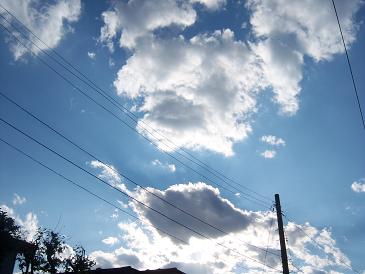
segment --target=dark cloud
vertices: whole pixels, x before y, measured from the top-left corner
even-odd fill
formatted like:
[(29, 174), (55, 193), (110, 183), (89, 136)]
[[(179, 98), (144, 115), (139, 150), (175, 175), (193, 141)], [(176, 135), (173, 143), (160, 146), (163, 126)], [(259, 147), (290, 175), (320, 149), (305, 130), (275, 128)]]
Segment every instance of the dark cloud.
[[(229, 201), (222, 198), (219, 194), (218, 190), (203, 183), (180, 185), (171, 186), (164, 191), (150, 189), (155, 193), (171, 203), (195, 216), (228, 233), (237, 232), (245, 230), (249, 225), (255, 221), (256, 214), (239, 210), (232, 205)], [(209, 237), (215, 237), (223, 236), (222, 232), (215, 229), (172, 207), (168, 206), (161, 200), (151, 195), (146, 195), (142, 192), (138, 192), (138, 197), (151, 207), (197, 231)], [(155, 226), (164, 228), (170, 233), (174, 235), (179, 235), (183, 240), (187, 241), (191, 236), (199, 237), (197, 234), (169, 220), (158, 214), (139, 205), (135, 204), (135, 210), (142, 216)]]

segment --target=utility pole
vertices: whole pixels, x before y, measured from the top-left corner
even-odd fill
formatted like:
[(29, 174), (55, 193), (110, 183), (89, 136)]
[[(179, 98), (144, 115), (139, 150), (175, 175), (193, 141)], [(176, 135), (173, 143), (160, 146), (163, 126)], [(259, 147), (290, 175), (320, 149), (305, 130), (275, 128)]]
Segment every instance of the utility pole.
[(283, 274), (289, 274), (288, 260), (287, 255), (285, 239), (284, 232), (283, 224), (281, 207), (280, 203), (280, 199), (279, 194), (275, 194), (275, 204), (277, 216), (278, 226), (280, 243), (281, 251), (281, 255), (283, 271)]

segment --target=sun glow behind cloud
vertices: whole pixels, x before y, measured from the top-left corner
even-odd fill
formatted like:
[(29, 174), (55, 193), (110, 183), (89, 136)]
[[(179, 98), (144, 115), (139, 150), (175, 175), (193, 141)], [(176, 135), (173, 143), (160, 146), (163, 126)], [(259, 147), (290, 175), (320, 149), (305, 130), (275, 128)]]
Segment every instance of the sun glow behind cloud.
[[(102, 241), (107, 244), (113, 244), (121, 240), (121, 244), (110, 252), (99, 250), (91, 252), (91, 256), (96, 260), (98, 265), (104, 267), (117, 267), (125, 265), (130, 265), (141, 268), (149, 268), (177, 266), (182, 270), (191, 273), (201, 273), (205, 271), (209, 273), (234, 273), (238, 272), (253, 273), (270, 269), (239, 254), (244, 254), (253, 259), (262, 262), (266, 256), (266, 264), (277, 269), (281, 265), (277, 235), (272, 231), (271, 237), (268, 242), (268, 226), (275, 231), (275, 213), (268, 211), (247, 211), (238, 209), (228, 200), (222, 197), (219, 190), (203, 183), (189, 183), (170, 186), (167, 190), (148, 189), (169, 201), (178, 201), (177, 206), (229, 233), (225, 235), (170, 207), (154, 197), (139, 189), (130, 192), (133, 196), (149, 206), (160, 211), (211, 238), (207, 240), (149, 210), (137, 203), (130, 201), (129, 206), (142, 219), (142, 225), (138, 223), (125, 221), (118, 224), (120, 230), (121, 238), (112, 236)], [(351, 264), (348, 259), (337, 247), (329, 229), (319, 230), (309, 224), (299, 225), (289, 221), (285, 229), (287, 233), (289, 249), (295, 263), (300, 265), (304, 273), (311, 273), (320, 269), (337, 270), (346, 267), (344, 263)], [(166, 231), (181, 238), (184, 242), (179, 241), (153, 228), (161, 227)], [(311, 237), (324, 246), (323, 250), (317, 250), (307, 235)], [(266, 247), (270, 251), (265, 255)], [(204, 209), (197, 212), (196, 208)], [(258, 248), (247, 244), (258, 246)]]
[[(142, 222), (124, 221), (117, 223), (120, 233), (105, 238), (101, 241), (107, 245), (115, 247), (112, 251), (95, 250), (90, 253), (91, 257), (95, 259), (98, 267), (117, 267), (129, 265), (139, 268), (150, 268), (176, 266), (183, 270), (198, 274), (202, 271), (209, 273), (239, 273), (243, 271), (247, 273), (254, 273), (280, 267), (279, 244), (275, 230), (276, 214), (271, 211), (251, 211), (239, 209), (228, 199), (223, 197), (218, 189), (201, 182), (172, 185), (164, 190), (148, 187), (149, 193), (140, 188), (123, 190), (135, 199), (123, 204), (123, 208), (132, 210)], [(305, 273), (312, 273), (318, 270), (324, 270), (329, 271), (343, 269), (351, 263), (336, 245), (336, 241), (332, 238), (331, 231), (326, 228), (319, 230), (308, 223), (301, 225), (290, 221), (285, 228), (288, 239), (288, 247), (291, 252), (293, 261), (300, 266)], [(99, 169), (99, 177), (112, 184), (121, 180), (116, 169), (110, 170), (107, 165), (97, 162), (91, 162), (94, 169)], [(168, 219), (137, 202), (137, 200), (172, 219)], [(320, 243), (324, 248), (318, 249), (308, 236)], [(157, 197), (172, 203), (177, 207), (170, 206)], [(183, 227), (171, 220), (177, 220), (187, 226)], [(192, 214), (195, 218), (180, 211), (176, 207)], [(265, 261), (269, 267), (265, 267), (259, 263)], [(207, 222), (212, 226), (208, 226), (196, 218)], [(155, 229), (159, 228), (168, 234)], [(202, 233), (197, 235), (194, 231)], [(268, 228), (273, 229), (270, 233)]]

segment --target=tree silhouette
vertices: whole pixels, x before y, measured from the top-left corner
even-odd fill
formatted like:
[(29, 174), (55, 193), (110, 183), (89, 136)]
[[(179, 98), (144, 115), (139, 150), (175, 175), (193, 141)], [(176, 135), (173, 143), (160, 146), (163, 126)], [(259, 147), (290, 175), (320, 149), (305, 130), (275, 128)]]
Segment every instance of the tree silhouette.
[(42, 245), (42, 241), (43, 237), (44, 229), (38, 229), (36, 236), (32, 243), (36, 248), (36, 252), (34, 253), (26, 253), (22, 254), (17, 257), (19, 268), (23, 274), (25, 274), (29, 273), (29, 268), (28, 270), (29, 265), (31, 266), (30, 273), (32, 274), (41, 270), (42, 270), (42, 265), (45, 264), (44, 252), (44, 248)]
[(60, 255), (65, 249), (65, 236), (53, 231), (49, 230), (50, 229), (45, 229), (42, 234), (42, 246), (46, 261), (41, 267), (44, 272), (48, 272), (52, 274), (57, 273), (58, 268), (62, 266), (63, 261)]
[(39, 228), (36, 235), (35, 240), (31, 243), (36, 246), (36, 252), (33, 254), (24, 254), (18, 257), (19, 267), (23, 274), (25, 273), (29, 273), (27, 267), (30, 262), (31, 266), (30, 273), (40, 272), (44, 272), (53, 274), (57, 273), (59, 269), (63, 268), (64, 262), (60, 255), (64, 251), (65, 247), (65, 236), (51, 230), (43, 228)]
[[(6, 238), (10, 236), (14, 238), (20, 239), (21, 237), (21, 233), (20, 226), (16, 225), (14, 219), (8, 216), (7, 212), (6, 212), (1, 209), (0, 210), (0, 229), (1, 237), (2, 237)], [(0, 263), (5, 256), (7, 251), (5, 245), (0, 243)]]
[(90, 270), (95, 264), (95, 261), (94, 261), (87, 256), (85, 254), (85, 249), (81, 246), (77, 246), (74, 248), (75, 254), (66, 259), (66, 271), (72, 271), (77, 273), (77, 272)]
[(16, 225), (14, 219), (8, 216), (8, 214), (4, 211), (0, 209), (0, 232), (2, 232), (10, 235), (13, 237), (18, 239), (21, 238), (21, 233), (20, 226)]
[[(35, 246), (35, 252), (27, 251), (17, 256), (17, 258), (19, 269), (23, 274), (46, 273), (55, 274), (60, 270), (77, 272), (90, 270), (95, 264), (95, 262), (87, 256), (83, 247), (79, 245), (74, 248), (75, 254), (71, 255), (65, 259), (61, 257), (66, 247), (65, 236), (49, 229), (39, 228), (34, 239), (31, 243)], [(24, 239), (20, 226), (16, 224), (15, 220), (7, 214), (4, 210), (0, 209), (0, 233), (5, 234), (17, 239)], [(7, 252), (0, 243), (0, 259), (3, 257), (3, 253)]]

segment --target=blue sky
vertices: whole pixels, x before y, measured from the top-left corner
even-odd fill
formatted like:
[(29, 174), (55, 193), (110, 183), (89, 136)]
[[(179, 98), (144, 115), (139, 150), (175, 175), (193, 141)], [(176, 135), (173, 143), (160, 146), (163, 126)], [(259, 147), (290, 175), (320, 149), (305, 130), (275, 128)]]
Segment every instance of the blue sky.
[[(1, 0), (1, 4), (36, 33), (49, 47), (37, 44), (50, 55), (54, 49), (138, 118), (138, 125), (133, 124), (127, 117), (90, 88), (68, 74), (31, 43), (40, 43), (28, 33), (24, 42), (28, 50), (2, 28), (0, 48), (0, 91), (107, 164), (167, 199), (180, 198), (172, 202), (213, 224), (223, 226), (229, 236), (219, 237), (150, 197), (114, 171), (84, 154), (0, 96), (0, 116), (104, 180), (127, 191), (130, 195), (212, 236), (212, 241), (199, 239), (163, 219), (153, 216), (146, 210), (36, 144), (1, 122), (0, 137), (108, 200), (143, 218), (143, 224), (138, 223), (69, 184), (1, 142), (0, 202), (31, 234), (38, 225), (54, 228), (70, 236), (70, 244), (81, 243), (102, 267), (130, 265), (139, 268), (176, 266), (189, 273), (257, 273), (262, 267), (249, 260), (226, 255), (225, 250), (213, 243), (224, 243), (260, 261), (263, 255), (242, 245), (232, 244), (229, 239), (240, 238), (266, 249), (269, 224), (273, 215), (264, 208), (222, 188), (216, 188), (206, 177), (219, 184), (226, 185), (192, 162), (185, 162), (205, 177), (200, 176), (173, 158), (181, 159), (179, 152), (164, 147), (162, 141), (157, 141), (158, 149), (144, 139), (153, 137), (145, 129), (145, 125), (151, 126), (178, 146), (246, 187), (273, 198), (275, 193), (280, 193), (284, 210), (294, 222), (286, 227), (294, 263), (305, 273), (354, 273), (340, 264), (344, 262), (361, 271), (365, 270), (363, 258), (365, 193), (365, 136), (333, 10), (330, 1), (184, 1), (148, 1), (94, 2), (65, 0), (58, 2)], [(365, 60), (363, 48), (365, 40), (363, 4), (356, 0), (336, 2), (344, 31), (361, 103), (365, 105), (365, 83), (361, 66)], [(40, 58), (55, 68), (75, 85), (130, 125), (134, 131), (89, 100), (43, 64)], [(188, 245), (177, 244), (165, 235), (158, 234), (149, 224), (171, 230), (188, 241)], [(304, 230), (330, 250), (324, 253), (312, 245), (298, 227)], [(280, 269), (280, 263), (275, 256), (268, 256), (268, 264)], [(274, 250), (279, 247), (275, 233), (268, 246)], [(13, 24), (18, 24), (1, 9), (0, 14)], [(16, 35), (12, 25), (2, 19), (2, 23)], [(220, 223), (223, 216), (228, 218), (224, 224)]]

